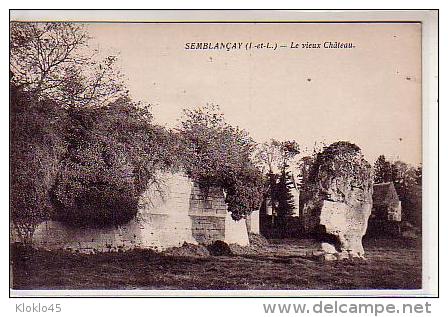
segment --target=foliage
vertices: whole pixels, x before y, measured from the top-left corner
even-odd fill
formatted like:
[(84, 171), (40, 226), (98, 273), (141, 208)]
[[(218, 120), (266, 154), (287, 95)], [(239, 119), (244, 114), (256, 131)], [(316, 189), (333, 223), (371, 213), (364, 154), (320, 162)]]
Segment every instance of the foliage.
[[(315, 161), (310, 171), (308, 180), (316, 184), (328, 178), (351, 178), (352, 186), (361, 186), (365, 180), (371, 177), (370, 165), (362, 158), (361, 150), (357, 145), (344, 141), (340, 141), (334, 143), (327, 147), (325, 147), (323, 151), (317, 154)], [(357, 164), (357, 160), (362, 160), (362, 164)]]
[(267, 170), (265, 182), (268, 189), (267, 192), (274, 207), (276, 215), (282, 218), (284, 218), (291, 214), (295, 206), (291, 190), (287, 184), (293, 182), (291, 173), (288, 169), (292, 160), (300, 153), (300, 148), (298, 143), (294, 140), (279, 141), (272, 138), (270, 142), (265, 142), (259, 145), (255, 155), (256, 160), (263, 171)]
[(247, 171), (242, 171), (236, 179), (225, 188), (226, 192), (226, 201), (229, 211), (232, 212), (232, 216), (235, 220), (239, 220), (252, 211), (259, 209), (261, 202), (263, 190), (263, 184), (260, 172), (255, 167), (249, 167)]
[[(307, 173), (307, 177), (305, 181), (304, 192), (300, 197), (304, 205), (309, 203), (317, 202), (324, 200), (340, 201), (350, 204), (354, 201), (363, 199), (371, 202), (371, 197), (373, 181), (372, 169), (370, 165), (364, 158), (359, 147), (357, 145), (344, 141), (340, 141), (332, 144), (316, 155), (311, 167)], [(349, 193), (351, 193), (356, 188), (358, 193), (355, 197)]]
[(55, 102), (48, 100), (37, 101), (28, 94), (15, 86), (11, 84), (10, 115), (10, 207), (11, 219), (18, 236), (23, 243), (31, 243), (34, 231), (40, 222), (51, 217), (53, 210), (49, 197), (50, 192), (60, 167), (60, 161), (66, 150), (66, 143), (63, 137), (66, 121), (66, 113)]
[(384, 155), (380, 155), (376, 161), (375, 160), (374, 169), (374, 179), (375, 183), (389, 182), (393, 181), (393, 168), (391, 163), (386, 160)]
[(280, 218), (285, 218), (293, 213), (294, 208), (299, 206), (295, 206), (294, 198), (288, 185), (293, 181), (290, 172), (282, 171), (278, 177), (278, 181), (274, 184), (272, 194), (272, 200), (277, 207), (277, 216)]
[(115, 225), (127, 222), (137, 214), (139, 197), (146, 188), (148, 182), (157, 182), (156, 175), (156, 169), (166, 168), (167, 163), (161, 143), (164, 133), (162, 129), (150, 124), (151, 116), (148, 109), (139, 107), (128, 99), (119, 99), (106, 107), (96, 108), (76, 108), (69, 111), (71, 123), (67, 137), (69, 145), (67, 154), (61, 164), (62, 166), (55, 184), (52, 197), (57, 210), (56, 218), (77, 226), (102, 226)]
[(31, 93), (39, 99), (49, 99), (59, 102), (62, 107), (79, 107), (97, 105), (103, 105), (126, 94), (121, 76), (116, 67), (116, 56), (99, 57), (98, 51), (92, 51), (88, 49), (89, 35), (82, 24), (62, 22), (41, 23), (21, 22), (11, 22), (11, 51), (10, 68), (13, 75), (13, 81), (15, 85)]
[(263, 172), (267, 170), (267, 173), (274, 173), (278, 170), (282, 171), (286, 169), (293, 158), (300, 153), (300, 148), (298, 143), (294, 140), (280, 141), (273, 139), (269, 142), (265, 142), (259, 145), (255, 153), (255, 159), (258, 164), (262, 168)]
[(128, 99), (119, 99), (106, 107), (92, 108), (75, 108), (65, 109), (57, 102), (46, 100), (37, 100), (28, 92), (24, 92), (13, 85), (11, 92), (11, 218), (19, 236), (25, 242), (30, 242), (35, 228), (42, 221), (48, 219), (58, 219), (77, 226), (105, 226), (123, 223), (134, 217), (137, 211), (139, 196), (145, 190), (148, 183), (155, 184), (162, 182), (157, 176), (156, 171), (172, 167), (176, 164), (173, 155), (166, 149), (176, 149), (171, 145), (177, 141), (167, 131), (150, 123), (151, 117), (149, 109), (133, 103)]
[(98, 51), (90, 51), (88, 45), (89, 37), (84, 25), (75, 23), (28, 23), (11, 22), (11, 56), (10, 65), (11, 87), (11, 212), (15, 228), (26, 227), (29, 241), (38, 222), (49, 218), (62, 220), (74, 225), (88, 225), (103, 226), (121, 223), (133, 217), (137, 210), (138, 198), (148, 184), (159, 184), (155, 171), (175, 166), (171, 149), (176, 150), (177, 139), (165, 130), (150, 123), (152, 117), (148, 107), (131, 102), (124, 88), (121, 76), (116, 67), (116, 56), (110, 56), (100, 59)]
[(179, 135), (186, 148), (181, 158), (188, 175), (205, 187), (216, 186), (222, 187), (226, 192), (226, 199), (229, 205), (229, 209), (234, 219), (239, 219), (258, 207), (261, 199), (262, 190), (261, 174), (250, 159), (255, 149), (255, 143), (246, 132), (225, 122), (223, 115), (214, 104), (192, 110), (184, 110), (184, 116), (179, 131)]

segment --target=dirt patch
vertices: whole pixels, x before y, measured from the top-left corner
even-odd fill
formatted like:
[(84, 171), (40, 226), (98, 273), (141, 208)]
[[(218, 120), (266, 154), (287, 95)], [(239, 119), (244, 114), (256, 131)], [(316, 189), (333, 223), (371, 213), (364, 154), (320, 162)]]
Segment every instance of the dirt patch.
[(184, 244), (180, 247), (175, 247), (169, 248), (161, 253), (162, 255), (167, 256), (171, 256), (180, 257), (178, 256), (187, 257), (206, 257), (210, 256), (210, 253), (206, 246), (200, 245), (196, 245), (184, 242)]
[(249, 236), (249, 246), (245, 246), (245, 247), (235, 244), (230, 244), (229, 247), (233, 254), (236, 255), (250, 255), (259, 254), (265, 252), (267, 252), (270, 246), (270, 244), (268, 240), (262, 236), (257, 234), (250, 233)]

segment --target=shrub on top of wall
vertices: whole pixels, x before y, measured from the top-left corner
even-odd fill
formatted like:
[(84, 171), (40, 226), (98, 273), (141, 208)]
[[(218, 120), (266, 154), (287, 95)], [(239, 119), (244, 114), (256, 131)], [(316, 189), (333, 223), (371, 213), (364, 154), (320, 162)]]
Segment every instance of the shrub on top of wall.
[(145, 189), (149, 181), (156, 181), (156, 169), (169, 165), (169, 160), (161, 149), (166, 146), (163, 142), (166, 133), (160, 128), (155, 126), (150, 123), (151, 116), (148, 110), (137, 106), (128, 99), (119, 99), (106, 107), (73, 109), (69, 111), (71, 123), (67, 138), (69, 144), (67, 154), (62, 161), (62, 167), (56, 180), (52, 193), (52, 200), (57, 209), (54, 218), (75, 226), (81, 226), (104, 227), (118, 225), (128, 222), (137, 214), (139, 197)]
[(209, 105), (191, 110), (184, 110), (184, 116), (179, 131), (179, 138), (185, 147), (179, 159), (190, 177), (195, 180), (204, 188), (215, 186), (223, 188), (226, 193), (226, 201), (228, 205), (228, 210), (232, 215), (233, 219), (238, 220), (244, 217), (260, 205), (263, 191), (262, 175), (253, 162), (251, 158), (254, 152), (256, 144), (245, 130), (232, 126), (226, 122), (218, 106), (214, 105)]

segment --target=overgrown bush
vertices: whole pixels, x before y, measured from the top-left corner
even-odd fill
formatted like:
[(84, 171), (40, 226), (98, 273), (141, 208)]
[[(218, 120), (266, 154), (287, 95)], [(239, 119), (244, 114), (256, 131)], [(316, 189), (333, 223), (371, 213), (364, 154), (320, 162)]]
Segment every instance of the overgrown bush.
[[(336, 178), (340, 180), (337, 183), (339, 187), (353, 188), (354, 187), (367, 191), (371, 190), (373, 181), (372, 176), (371, 166), (363, 157), (360, 149), (357, 145), (344, 141), (340, 141), (334, 143), (327, 147), (321, 152), (317, 154), (306, 180), (307, 184), (307, 189), (312, 193), (320, 193), (320, 195), (327, 195), (328, 191), (333, 189), (327, 187), (332, 180)], [(341, 195), (341, 199), (345, 199), (344, 195)], [(324, 189), (326, 190), (318, 190), (318, 188)]]
[(185, 149), (181, 154), (180, 159), (189, 176), (205, 188), (212, 186), (222, 187), (226, 193), (226, 201), (234, 219), (238, 220), (258, 208), (262, 197), (262, 175), (250, 158), (255, 150), (255, 143), (246, 132), (225, 122), (224, 118), (218, 107), (213, 105), (208, 106), (185, 111), (179, 132), (179, 136), (184, 145)]
[(61, 163), (61, 168), (56, 181), (52, 195), (53, 201), (57, 208), (56, 218), (76, 226), (101, 226), (116, 225), (128, 222), (137, 214), (139, 197), (146, 188), (149, 181), (156, 181), (156, 169), (166, 167), (167, 161), (161, 148), (164, 133), (160, 128), (150, 124), (151, 116), (147, 109), (140, 108), (127, 99), (121, 99), (110, 104), (106, 107), (96, 108), (79, 108), (70, 110), (70, 127), (67, 135), (68, 151)]
[(29, 94), (12, 84), (10, 92), (10, 205), (11, 219), (19, 239), (26, 244), (30, 243), (36, 226), (42, 221), (51, 217), (54, 211), (49, 196), (51, 190), (60, 168), (60, 162), (66, 151), (67, 145), (64, 138), (64, 132), (66, 127), (67, 117), (66, 112), (56, 103), (47, 99), (38, 101)]

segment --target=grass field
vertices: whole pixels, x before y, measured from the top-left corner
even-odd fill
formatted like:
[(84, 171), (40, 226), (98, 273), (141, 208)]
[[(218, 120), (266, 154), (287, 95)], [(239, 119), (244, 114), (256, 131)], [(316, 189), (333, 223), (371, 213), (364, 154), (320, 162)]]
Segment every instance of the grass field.
[(34, 251), (12, 248), (11, 262), (13, 273), (13, 289), (285, 289), (421, 289), (421, 244), (415, 240), (389, 239), (365, 240), (366, 261), (348, 261), (322, 262), (303, 256), (311, 244), (310, 240), (272, 240), (261, 251), (230, 256), (208, 256), (204, 257), (159, 255), (147, 250), (137, 250), (120, 253), (108, 253), (91, 255), (71, 254), (60, 252)]

